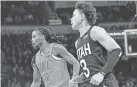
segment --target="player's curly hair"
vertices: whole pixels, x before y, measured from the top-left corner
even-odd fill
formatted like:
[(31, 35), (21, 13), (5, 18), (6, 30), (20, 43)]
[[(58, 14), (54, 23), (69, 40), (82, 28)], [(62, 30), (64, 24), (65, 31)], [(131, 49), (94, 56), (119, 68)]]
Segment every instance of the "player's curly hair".
[(92, 25), (96, 23), (97, 17), (96, 8), (94, 8), (94, 5), (93, 7), (92, 2), (88, 1), (78, 1), (75, 6), (75, 9), (79, 9), (80, 10), (85, 14), (86, 18), (90, 25)]
[(58, 41), (56, 37), (50, 32), (48, 28), (43, 27), (39, 27), (37, 28), (33, 31), (38, 31), (42, 34), (43, 34), (48, 43), (58, 43)]

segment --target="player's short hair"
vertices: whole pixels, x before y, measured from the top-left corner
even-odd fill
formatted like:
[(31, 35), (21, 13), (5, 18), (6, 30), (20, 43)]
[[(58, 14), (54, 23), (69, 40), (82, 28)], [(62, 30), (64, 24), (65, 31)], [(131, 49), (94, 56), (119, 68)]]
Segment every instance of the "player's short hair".
[(48, 28), (40, 27), (37, 28), (33, 31), (39, 31), (43, 36), (44, 34), (44, 36), (48, 43), (57, 42), (57, 38), (50, 32)]
[(90, 24), (91, 25), (95, 24), (97, 19), (96, 7), (95, 9), (94, 6), (93, 6), (91, 1), (78, 1), (75, 6), (75, 9), (78, 9), (82, 11), (85, 15), (87, 20)]

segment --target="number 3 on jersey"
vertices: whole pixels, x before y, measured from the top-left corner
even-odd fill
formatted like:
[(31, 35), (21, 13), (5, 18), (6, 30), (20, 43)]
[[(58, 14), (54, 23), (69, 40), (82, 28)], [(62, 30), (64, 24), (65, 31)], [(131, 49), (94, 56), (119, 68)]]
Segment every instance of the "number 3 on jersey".
[(88, 78), (90, 76), (90, 72), (88, 68), (87, 67), (86, 61), (83, 59), (81, 61), (80, 59), (80, 64), (84, 71), (84, 75)]

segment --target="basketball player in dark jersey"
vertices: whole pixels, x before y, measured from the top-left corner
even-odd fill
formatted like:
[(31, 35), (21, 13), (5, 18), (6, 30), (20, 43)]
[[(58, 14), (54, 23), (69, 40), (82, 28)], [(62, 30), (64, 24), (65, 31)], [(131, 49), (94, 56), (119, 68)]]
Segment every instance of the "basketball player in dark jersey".
[(73, 55), (68, 52), (66, 48), (62, 45), (55, 43), (53, 43), (53, 38), (52, 40), (51, 35), (47, 29), (43, 28), (36, 28), (32, 33), (32, 44), (36, 49), (38, 46), (39, 50), (33, 58), (32, 60), (33, 72), (33, 81), (31, 85), (31, 87), (40, 87), (41, 82), (41, 78), (43, 80), (45, 87), (77, 87), (78, 85), (69, 84), (70, 78), (67, 67), (66, 61), (71, 64), (73, 65), (73, 74), (72, 78), (78, 76), (80, 67), (79, 62), (75, 59)]
[(107, 34), (104, 28), (97, 26), (95, 26), (96, 20), (97, 19), (96, 14), (96, 10), (93, 6), (91, 2), (83, 1), (78, 1), (76, 4), (75, 9), (73, 13), (73, 17), (71, 19), (71, 25), (73, 30), (78, 30), (80, 33), (80, 37), (76, 40), (75, 45), (77, 50), (77, 54), (82, 70), (82, 72), (79, 77), (75, 78), (76, 79), (71, 82), (76, 83), (78, 78), (79, 83), (82, 82), (80, 85), (85, 84), (84, 87), (118, 87), (118, 84), (116, 79), (112, 72), (114, 67), (118, 61), (121, 55), (121, 49), (114, 39)]

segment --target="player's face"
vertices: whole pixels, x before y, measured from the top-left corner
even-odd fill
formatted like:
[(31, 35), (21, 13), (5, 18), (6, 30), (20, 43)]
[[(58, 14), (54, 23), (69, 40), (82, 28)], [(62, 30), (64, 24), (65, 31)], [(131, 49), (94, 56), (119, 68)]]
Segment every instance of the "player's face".
[(33, 47), (36, 48), (40, 46), (41, 42), (41, 36), (39, 31), (33, 31), (32, 34), (32, 39), (31, 39)]
[(81, 15), (78, 9), (75, 9), (73, 13), (73, 15), (71, 19), (71, 26), (73, 30), (78, 30), (82, 21), (81, 20)]

